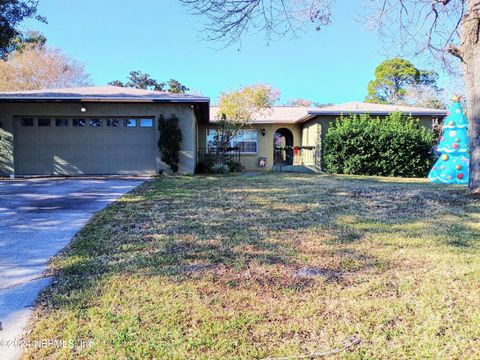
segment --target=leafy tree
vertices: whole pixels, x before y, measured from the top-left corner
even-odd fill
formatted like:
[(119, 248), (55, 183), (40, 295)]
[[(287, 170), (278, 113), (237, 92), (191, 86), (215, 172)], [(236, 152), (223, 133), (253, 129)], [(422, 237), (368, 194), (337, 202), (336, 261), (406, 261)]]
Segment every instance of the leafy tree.
[(308, 99), (297, 98), (295, 99), (291, 99), (287, 101), (287, 105), (290, 106), (298, 106), (309, 107), (312, 105), (312, 101)]
[(238, 90), (222, 93), (219, 98), (218, 123), (217, 135), (214, 142), (217, 157), (216, 161), (219, 162), (228, 150), (231, 141), (238, 133), (242, 129), (251, 125), (254, 115), (267, 111), (278, 100), (279, 96), (278, 91), (267, 85), (261, 84), (246, 86)]
[(182, 138), (182, 133), (179, 124), (179, 120), (176, 115), (172, 114), (170, 118), (166, 120), (161, 114), (158, 121), (158, 128), (160, 133), (160, 137), (158, 143), (159, 150), (161, 151), (161, 159), (168, 165), (174, 173), (178, 172), (179, 166), (179, 154)]
[(178, 81), (174, 79), (170, 79), (167, 83), (167, 91), (173, 93), (178, 93), (183, 94), (190, 90), (189, 89)]
[(438, 76), (435, 72), (420, 70), (415, 67), (410, 61), (397, 57), (383, 62), (375, 69), (375, 79), (368, 84), (368, 95), (365, 100), (374, 103), (395, 103), (403, 99), (407, 92), (407, 87), (420, 86), (430, 86), (435, 89)]
[(174, 93), (185, 93), (190, 89), (174, 79), (171, 79), (167, 82), (159, 82), (151, 77), (149, 74), (138, 71), (131, 71), (128, 77), (128, 81), (125, 83), (119, 80), (115, 80), (109, 83), (109, 85), (123, 87), (127, 87), (146, 90), (161, 91), (166, 91)]
[[(472, 192), (480, 192), (480, 80), (480, 0), (370, 0), (369, 5), (372, 10), (366, 17), (372, 28), (378, 29), (385, 43), (395, 46), (395, 52), (408, 53), (417, 56), (424, 54), (436, 62), (451, 70), (462, 67), (465, 82), (471, 146), (470, 179), (469, 187)], [(332, 17), (331, 6), (332, 0), (298, 0), (294, 1), (280, 0), (178, 0), (197, 14), (202, 15), (208, 20), (205, 33), (209, 39), (223, 41), (229, 44), (236, 42), (247, 32), (253, 30), (264, 32), (269, 41), (275, 33), (284, 37), (289, 33), (299, 33), (298, 29), (305, 29), (308, 24), (317, 30), (330, 23)], [(454, 58), (460, 59), (460, 64), (452, 62)]]
[(313, 102), (313, 106), (317, 108), (321, 108), (336, 105), (333, 103), (327, 103), (317, 102)]
[(76, 87), (90, 85), (90, 76), (86, 73), (84, 65), (71, 58), (58, 49), (53, 49), (45, 47), (33, 46), (25, 47), (21, 51), (17, 51), (10, 54), (5, 61), (0, 61), (0, 91), (10, 91), (33, 90), (48, 88)]
[(4, 60), (7, 56), (7, 54), (16, 48), (14, 44), (12, 46), (12, 40), (15, 40), (20, 34), (17, 28), (23, 20), (34, 17), (39, 21), (46, 22), (45, 18), (38, 15), (37, 14), (38, 1), (30, 0), (0, 0), (0, 55)]
[(12, 51), (21, 52), (31, 47), (40, 48), (44, 48), (46, 44), (47, 39), (42, 33), (35, 31), (27, 31), (27, 32), (19, 34), (16, 38), (12, 40), (12, 45), (15, 49)]
[(286, 102), (287, 106), (298, 106), (311, 107), (320, 108), (335, 105), (332, 103), (324, 103), (307, 99), (298, 98), (296, 99), (291, 99)]
[(139, 89), (148, 90), (163, 91), (165, 83), (159, 83), (148, 74), (140, 71), (130, 71), (128, 78), (128, 82), (124, 83), (118, 80), (115, 80), (109, 83), (109, 85), (134, 88)]
[(109, 82), (108, 85), (120, 87), (126, 87), (126, 86), (122, 81), (118, 80), (116, 80)]

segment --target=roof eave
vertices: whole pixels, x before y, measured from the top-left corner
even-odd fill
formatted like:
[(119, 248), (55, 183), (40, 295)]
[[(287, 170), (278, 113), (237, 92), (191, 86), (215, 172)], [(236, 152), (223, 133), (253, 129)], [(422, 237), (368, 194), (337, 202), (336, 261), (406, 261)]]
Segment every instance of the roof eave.
[(54, 98), (34, 97), (26, 97), (18, 98), (20, 97), (0, 98), (0, 103), (78, 103), (154, 103), (184, 104), (186, 105), (190, 104), (195, 113), (198, 123), (208, 124), (210, 116), (209, 111), (210, 107), (209, 98), (197, 98), (163, 99), (149, 99), (141, 98), (143, 99), (121, 98), (90, 98), (80, 97), (76, 98), (72, 97)]
[(172, 98), (168, 99), (148, 98), (113, 97), (0, 97), (0, 102), (105, 102), (136, 103), (148, 103), (152, 102), (165, 103), (209, 103), (210, 99), (208, 98)]
[(314, 115), (309, 113), (308, 114), (295, 121), (295, 124), (298, 124), (303, 123), (312, 119), (318, 115)]
[[(251, 125), (263, 125), (282, 124), (293, 124), (297, 123), (294, 121), (280, 120), (278, 121), (253, 121), (252, 120)], [(213, 124), (218, 124), (218, 120), (216, 119), (210, 119), (210, 123)]]
[(439, 111), (437, 112), (413, 111), (320, 111), (322, 112), (309, 111), (308, 115), (298, 120), (297, 122), (302, 122), (307, 121), (317, 116), (337, 116), (355, 114), (360, 115), (364, 114), (368, 114), (378, 116), (385, 116), (390, 114), (394, 112), (399, 112), (410, 115), (415, 116), (447, 116), (447, 111)]

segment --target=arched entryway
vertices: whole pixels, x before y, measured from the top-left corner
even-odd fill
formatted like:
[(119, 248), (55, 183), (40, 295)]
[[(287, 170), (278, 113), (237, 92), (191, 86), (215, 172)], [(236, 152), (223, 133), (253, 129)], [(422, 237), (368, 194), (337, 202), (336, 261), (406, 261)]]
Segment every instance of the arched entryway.
[(293, 149), (293, 134), (289, 129), (285, 128), (279, 128), (274, 134), (274, 165), (293, 165), (294, 150)]

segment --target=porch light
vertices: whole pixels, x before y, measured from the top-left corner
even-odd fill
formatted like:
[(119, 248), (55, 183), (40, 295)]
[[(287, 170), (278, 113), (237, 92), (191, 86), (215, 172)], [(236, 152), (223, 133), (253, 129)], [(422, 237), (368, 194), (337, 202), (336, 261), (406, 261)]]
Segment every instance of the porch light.
[(265, 136), (266, 134), (266, 129), (264, 128), (262, 128), (261, 132), (262, 136)]
[(85, 107), (81, 107), (80, 111), (83, 113), (85, 113), (87, 111)]

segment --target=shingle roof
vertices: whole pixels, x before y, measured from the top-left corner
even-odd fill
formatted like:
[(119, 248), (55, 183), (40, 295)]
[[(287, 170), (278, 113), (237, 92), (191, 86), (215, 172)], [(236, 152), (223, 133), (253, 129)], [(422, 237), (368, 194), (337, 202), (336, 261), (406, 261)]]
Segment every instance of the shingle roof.
[[(154, 91), (112, 86), (104, 86), (100, 87), (88, 87), (53, 89), (6, 92), (0, 92), (0, 101), (72, 101), (111, 102), (168, 102), (201, 103), (202, 108), (207, 105), (203, 112), (207, 117), (209, 98), (193, 95)], [(369, 113), (373, 115), (384, 115), (398, 111), (418, 116), (446, 116), (447, 110), (442, 110), (399, 105), (376, 104), (359, 102), (351, 102), (320, 108), (313, 108), (298, 106), (275, 106), (259, 113), (254, 118), (253, 123), (263, 124), (278, 123), (294, 124), (306, 121), (316, 116), (326, 115), (357, 114)], [(210, 122), (218, 122), (218, 107), (212, 106), (210, 110)]]
[(329, 106), (316, 109), (310, 109), (308, 114), (315, 115), (324, 115), (359, 114), (368, 113), (374, 115), (382, 115), (389, 114), (393, 112), (400, 112), (415, 115), (421, 115), (444, 116), (448, 113), (444, 110), (400, 105), (380, 104), (357, 102), (350, 102), (342, 104)]
[[(285, 123), (289, 124), (300, 123), (321, 115), (332, 115), (334, 116), (354, 114), (361, 114), (368, 113), (372, 115), (387, 115), (393, 112), (401, 112), (418, 116), (447, 116), (447, 110), (442, 110), (399, 105), (378, 104), (358, 102), (351, 102), (342, 104), (318, 108), (313, 108), (298, 106), (275, 106), (256, 115), (252, 122), (258, 124)], [(218, 121), (218, 106), (210, 106), (210, 122), (214, 123)]]
[(203, 102), (209, 102), (209, 98), (185, 94), (176, 94), (172, 93), (111, 86), (103, 86), (101, 87), (86, 87), (70, 88), (52, 89), (23, 91), (5, 92), (0, 92), (0, 101), (43, 101), (57, 101), (61, 100), (82, 101), (107, 101), (130, 102)]
[[(254, 116), (253, 123), (261, 124), (282, 123), (295, 123), (301, 118), (308, 114), (308, 112), (311, 108), (307, 107), (295, 106), (275, 106), (270, 109), (268, 109), (259, 113)], [(218, 121), (218, 106), (210, 106), (210, 122), (214, 123)]]

